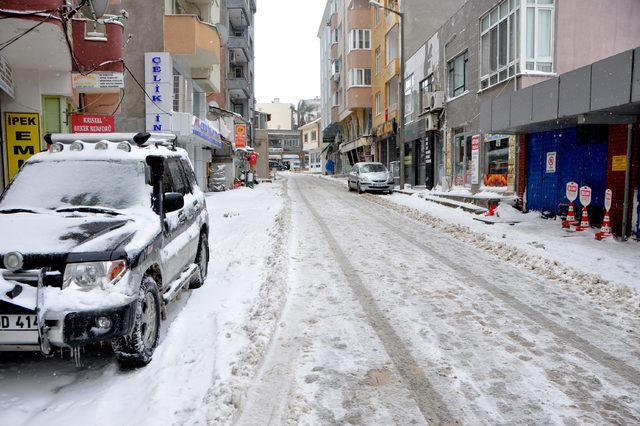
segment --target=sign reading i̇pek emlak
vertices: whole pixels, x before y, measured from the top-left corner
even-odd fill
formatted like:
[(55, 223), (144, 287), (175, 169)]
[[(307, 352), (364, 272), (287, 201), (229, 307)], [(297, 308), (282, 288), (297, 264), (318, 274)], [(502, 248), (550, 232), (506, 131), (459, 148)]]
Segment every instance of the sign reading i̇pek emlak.
[(6, 146), (6, 151), (8, 179), (10, 181), (15, 175), (25, 161), (35, 154), (40, 151), (40, 136), (39, 113), (17, 113), (5, 112)]

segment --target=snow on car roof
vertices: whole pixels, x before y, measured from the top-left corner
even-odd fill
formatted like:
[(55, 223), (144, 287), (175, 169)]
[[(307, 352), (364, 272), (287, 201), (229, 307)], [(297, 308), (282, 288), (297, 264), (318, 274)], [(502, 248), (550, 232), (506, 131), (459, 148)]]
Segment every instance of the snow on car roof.
[[(53, 145), (61, 145), (61, 150), (57, 152), (51, 149), (37, 154), (31, 157), (28, 162), (75, 160), (93, 160), (144, 161), (150, 155), (166, 157), (182, 157), (188, 160), (188, 153), (183, 149), (171, 145), (176, 135), (163, 133), (151, 133), (145, 143), (141, 146), (134, 142), (137, 133), (79, 133), (75, 134), (54, 134), (49, 137)], [(129, 143), (130, 152), (118, 147), (122, 142)], [(72, 150), (71, 148), (76, 142), (82, 145), (82, 150)], [(106, 142), (106, 148), (102, 145), (101, 149), (97, 149), (99, 142)]]

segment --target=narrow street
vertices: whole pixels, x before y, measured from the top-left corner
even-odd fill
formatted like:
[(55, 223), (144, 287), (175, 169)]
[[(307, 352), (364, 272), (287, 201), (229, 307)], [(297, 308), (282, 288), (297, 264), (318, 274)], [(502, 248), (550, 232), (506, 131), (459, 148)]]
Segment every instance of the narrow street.
[(288, 185), (292, 206), (289, 271), (290, 295), (265, 360), (245, 402), (239, 424), (329, 423), (404, 424), (416, 423), (449, 424), (543, 424), (630, 424), (640, 422), (640, 340), (637, 316), (562, 287), (413, 220), (368, 201), (375, 195), (350, 195), (344, 187), (311, 176), (289, 175)]

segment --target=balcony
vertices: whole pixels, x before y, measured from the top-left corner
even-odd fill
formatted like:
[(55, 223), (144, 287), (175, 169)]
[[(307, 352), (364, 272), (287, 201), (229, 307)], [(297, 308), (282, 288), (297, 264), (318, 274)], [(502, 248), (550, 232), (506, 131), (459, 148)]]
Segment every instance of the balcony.
[[(108, 23), (98, 28), (94, 28), (94, 22), (86, 19), (72, 19), (72, 35), (74, 50), (79, 64), (74, 64), (74, 71), (78, 71), (82, 72), (95, 69), (99, 71), (124, 72), (123, 62), (118, 62), (106, 63), (112, 61), (116, 61), (123, 58), (124, 52), (123, 41), (124, 33), (124, 29), (123, 25), (117, 22)], [(96, 69), (97, 66), (103, 63), (107, 64)]]
[(214, 26), (201, 22), (196, 15), (164, 15), (164, 50), (174, 55), (179, 56), (192, 68), (198, 69), (207, 68), (220, 64), (220, 50), (221, 46), (219, 34)]
[(229, 16), (229, 20), (232, 26), (238, 28), (246, 28), (252, 24), (252, 18), (253, 14), (251, 9), (247, 0), (227, 0), (227, 9)]
[(228, 77), (226, 81), (226, 86), (229, 92), (231, 99), (249, 99), (251, 96), (251, 87), (249, 81), (244, 77), (236, 78)]
[(228, 41), (228, 50), (234, 52), (234, 62), (243, 63), (247, 63), (251, 55), (250, 50), (251, 48), (248, 37), (245, 35), (241, 36), (229, 36)]

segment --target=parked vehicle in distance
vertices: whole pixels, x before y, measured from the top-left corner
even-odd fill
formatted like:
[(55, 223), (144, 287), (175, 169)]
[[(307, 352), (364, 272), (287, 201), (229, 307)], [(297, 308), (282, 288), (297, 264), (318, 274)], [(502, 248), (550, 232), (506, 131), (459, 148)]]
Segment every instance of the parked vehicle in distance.
[(272, 160), (270, 160), (269, 163), (269, 169), (272, 170), (276, 170), (280, 171), (284, 170), (288, 170), (288, 166), (278, 161)]
[(27, 161), (0, 197), (0, 342), (0, 351), (30, 350), (50, 354), (56, 348), (69, 348), (78, 364), (82, 346), (100, 342), (110, 342), (120, 365), (138, 367), (149, 363), (157, 346), (166, 305), (176, 300), (183, 289), (200, 287), (207, 277), (209, 224), (204, 194), (198, 186), (192, 166), (185, 151), (174, 146), (175, 135), (142, 133), (134, 134), (115, 133), (111, 134), (59, 134), (46, 136), (50, 150), (35, 155)]
[(348, 175), (348, 185), (349, 191), (355, 190), (359, 193), (367, 191), (375, 191), (393, 193), (394, 181), (393, 177), (386, 167), (382, 163), (368, 162), (361, 162), (355, 164)]

